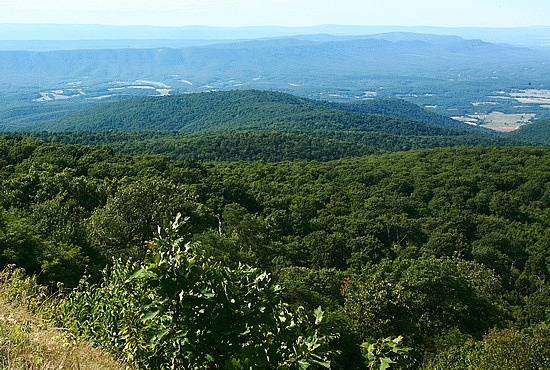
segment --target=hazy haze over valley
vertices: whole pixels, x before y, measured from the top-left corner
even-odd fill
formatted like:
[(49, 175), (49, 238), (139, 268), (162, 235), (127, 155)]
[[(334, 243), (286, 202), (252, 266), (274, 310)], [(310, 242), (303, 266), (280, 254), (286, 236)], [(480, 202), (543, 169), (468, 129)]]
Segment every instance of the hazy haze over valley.
[(234, 89), (262, 89), (282, 91), (314, 99), (345, 101), (392, 97), (401, 98), (469, 124), (485, 124), (508, 131), (521, 124), (549, 116), (550, 96), (550, 29), (543, 15), (550, 5), (542, 1), (442, 1), (423, 0), (412, 3), (399, 0), (380, 2), (333, 1), (267, 2), (258, 3), (246, 0), (201, 2), (200, 6), (189, 1), (161, 1), (152, 6), (145, 2), (124, 1), (113, 2), (100, 1), (80, 7), (64, 0), (46, 6), (51, 10), (44, 14), (45, 4), (37, 1), (0, 3), (0, 67), (3, 74), (0, 89), (7, 104), (0, 108), (0, 126), (7, 128), (21, 128), (95, 104), (134, 97)]

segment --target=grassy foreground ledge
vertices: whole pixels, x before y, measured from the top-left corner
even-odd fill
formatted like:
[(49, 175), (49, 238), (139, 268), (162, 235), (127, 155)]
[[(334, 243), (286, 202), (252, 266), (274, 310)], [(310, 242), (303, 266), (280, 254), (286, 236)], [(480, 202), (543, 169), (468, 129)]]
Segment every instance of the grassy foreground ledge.
[(55, 301), (49, 298), (45, 289), (37, 284), (34, 278), (25, 276), (24, 271), (11, 265), (0, 272), (0, 369), (18, 370), (41, 369), (83, 369), (120, 370), (133, 368), (119, 361), (112, 355), (81, 341), (77, 340), (71, 332), (65, 329), (53, 327), (46, 318), (54, 311)]

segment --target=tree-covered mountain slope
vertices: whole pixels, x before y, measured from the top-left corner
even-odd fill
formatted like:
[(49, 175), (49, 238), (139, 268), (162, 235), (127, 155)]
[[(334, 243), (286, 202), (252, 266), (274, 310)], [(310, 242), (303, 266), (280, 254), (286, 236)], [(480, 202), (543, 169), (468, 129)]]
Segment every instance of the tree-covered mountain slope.
[(525, 125), (521, 127), (517, 130), (510, 133), (509, 132), (509, 136), (514, 139), (527, 141), (529, 142), (538, 143), (546, 145), (550, 145), (550, 120), (541, 120), (543, 121), (538, 121), (534, 124)]
[(27, 134), (51, 142), (92, 145), (108, 145), (118, 153), (135, 155), (140, 154), (161, 154), (182, 160), (187, 159), (205, 161), (241, 161), (260, 160), (274, 162), (299, 159), (324, 161), (342, 158), (355, 157), (378, 152), (397, 151), (405, 151), (424, 148), (489, 145), (496, 146), (509, 143), (498, 138), (482, 137), (475, 135), (447, 136), (400, 136), (374, 132), (342, 132), (295, 133), (271, 131), (245, 131), (237, 131), (190, 135), (172, 131), (112, 131), (90, 132), (40, 132)]
[(505, 145), (509, 142), (465, 124), (428, 112), (418, 106), (396, 99), (384, 99), (349, 104), (315, 101), (283, 93), (252, 90), (234, 90), (173, 96), (140, 98), (96, 106), (44, 124), (37, 135), (46, 140), (68, 143), (91, 144), (108, 144), (125, 154), (142, 154), (147, 153), (166, 154), (176, 158), (189, 158), (197, 160), (266, 160), (270, 161), (300, 159), (328, 160), (362, 155), (379, 151), (395, 151), (435, 147), (466, 145)]
[(469, 125), (441, 115), (433, 113), (415, 104), (402, 99), (388, 98), (382, 99), (371, 99), (347, 103), (329, 102), (319, 102), (319, 104), (349, 112), (371, 114), (377, 114), (395, 118), (418, 121), (442, 127), (463, 130), (491, 135), (498, 135), (495, 131), (475, 126)]
[[(235, 90), (161, 97), (148, 97), (106, 104), (91, 108), (45, 124), (42, 128), (49, 131), (92, 131), (115, 130), (174, 130), (190, 133), (239, 129), (300, 131), (339, 130), (366, 131), (378, 131), (401, 135), (460, 135), (464, 133), (444, 129), (436, 126), (451, 126), (448, 119), (427, 113), (419, 114), (419, 107), (396, 100), (383, 100), (376, 103), (352, 104), (323, 103), (283, 93), (252, 90)], [(466, 124), (457, 123), (453, 128), (468, 128)], [(387, 113), (386, 117), (379, 116)]]

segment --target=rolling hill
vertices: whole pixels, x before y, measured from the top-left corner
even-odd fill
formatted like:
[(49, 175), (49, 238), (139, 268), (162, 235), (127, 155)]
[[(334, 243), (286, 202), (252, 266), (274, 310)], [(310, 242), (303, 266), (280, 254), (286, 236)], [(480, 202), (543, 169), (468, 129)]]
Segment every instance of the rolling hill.
[(509, 133), (510, 137), (517, 140), (522, 140), (530, 142), (537, 143), (545, 145), (550, 145), (550, 120), (542, 120), (537, 122), (534, 124), (524, 125), (517, 130)]
[[(393, 99), (384, 99), (358, 103), (330, 103), (311, 100), (284, 93), (253, 90), (235, 90), (159, 97), (149, 97), (102, 104), (41, 125), (36, 135), (48, 140), (84, 144), (109, 144), (121, 152), (130, 154), (161, 153), (174, 157), (207, 160), (271, 160), (310, 159), (325, 160), (362, 155), (379, 151), (393, 151), (432, 147), (467, 145), (506, 145), (510, 143), (483, 130), (427, 112), (412, 104)], [(399, 118), (408, 116), (413, 119)]]
[(147, 97), (106, 104), (90, 108), (44, 124), (39, 129), (49, 131), (157, 130), (170, 130), (188, 133), (199, 133), (225, 130), (274, 130), (304, 132), (310, 132), (327, 130), (373, 132), (381, 132), (398, 135), (431, 136), (449, 135), (454, 136), (464, 135), (466, 130), (482, 133), (486, 131), (427, 112), (412, 104), (395, 99), (386, 99), (344, 104), (315, 101), (284, 93), (253, 90), (235, 90), (159, 97)]

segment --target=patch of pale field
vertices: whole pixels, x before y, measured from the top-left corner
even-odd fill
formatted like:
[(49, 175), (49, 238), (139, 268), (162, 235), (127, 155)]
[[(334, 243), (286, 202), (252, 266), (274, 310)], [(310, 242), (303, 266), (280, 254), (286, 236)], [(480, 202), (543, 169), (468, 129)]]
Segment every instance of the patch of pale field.
[(534, 97), (549, 98), (550, 100), (550, 90), (542, 89), (528, 89), (526, 90), (522, 90), (518, 92), (511, 93), (510, 95), (513, 97)]
[(450, 118), (472, 125), (477, 125), (499, 131), (512, 131), (523, 125), (528, 123), (535, 118), (536, 114), (529, 113), (523, 114), (508, 114), (500, 112), (494, 112), (487, 114), (473, 114), (462, 116), (454, 116)]
[(550, 96), (549, 98), (539, 97), (531, 97), (527, 98), (514, 98), (521, 103), (526, 104), (539, 104), (543, 105), (546, 104), (550, 104)]
[(497, 99), (508, 100), (513, 99), (512, 97), (508, 96), (487, 96), (487, 98), (493, 99)]
[(110, 94), (108, 95), (103, 95), (94, 97), (86, 98), (89, 100), (101, 100), (117, 96), (119, 96), (119, 94)]
[(65, 95), (61, 94), (54, 94), (50, 95), (52, 96), (54, 100), (64, 100), (72, 98), (72, 96)]
[(57, 100), (64, 100), (72, 98), (74, 96), (65, 95), (63, 94), (63, 90), (54, 90), (56, 91), (46, 92), (40, 92), (41, 98), (35, 99), (35, 101), (40, 102), (50, 101)]
[(510, 96), (516, 100), (522, 103), (527, 104), (543, 104), (545, 105), (550, 104), (550, 90), (542, 89), (526, 89), (528, 90), (523, 90), (516, 92), (511, 93)]
[(482, 101), (478, 102), (472, 102), (470, 103), (474, 106), (489, 105), (497, 105), (497, 103), (495, 102)]
[(473, 117), (467, 116), (452, 116), (451, 118), (458, 121), (470, 124), (477, 125), (479, 121), (478, 119)]
[(532, 113), (516, 114), (508, 114), (500, 112), (493, 112), (489, 114), (484, 118), (484, 124), (491, 124), (495, 125), (504, 124), (522, 124), (527, 123), (533, 119), (537, 115)]
[(129, 85), (131, 86), (127, 86), (127, 88), (132, 89), (140, 89), (151, 90), (155, 90), (156, 88), (157, 87), (146, 85)]
[(135, 83), (137, 84), (150, 85), (161, 88), (169, 88), (171, 87), (161, 82), (146, 80), (136, 80)]
[(156, 89), (156, 90), (160, 97), (161, 96), (166, 96), (170, 95), (171, 90), (169, 89)]
[(521, 126), (522, 125), (517, 125), (519, 126), (484, 126), (482, 127), (486, 127), (496, 131), (505, 132), (510, 132), (515, 130)]
[(500, 112), (493, 112), (485, 116), (480, 126), (500, 131), (512, 131), (520, 127), (521, 125), (529, 123), (531, 120), (535, 118), (536, 114), (507, 114)]

